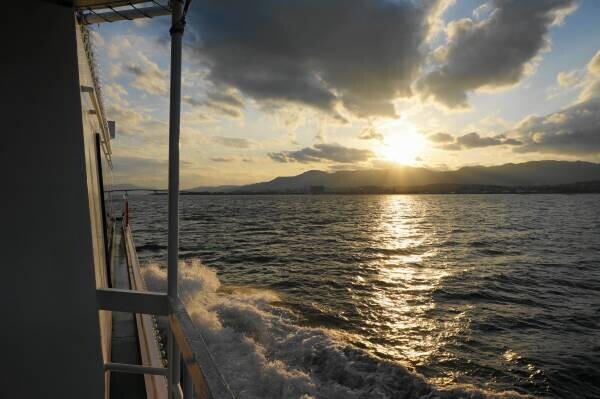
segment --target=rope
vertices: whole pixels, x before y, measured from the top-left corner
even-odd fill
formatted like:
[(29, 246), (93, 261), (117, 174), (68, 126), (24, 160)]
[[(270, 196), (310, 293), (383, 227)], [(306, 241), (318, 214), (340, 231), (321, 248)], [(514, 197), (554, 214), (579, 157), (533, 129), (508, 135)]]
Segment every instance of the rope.
[(150, 0), (152, 3), (160, 7), (161, 8), (162, 8), (170, 13), (171, 11), (170, 9), (159, 2), (158, 2), (154, 0)]
[(103, 20), (106, 22), (114, 22), (106, 18), (100, 14), (96, 13), (92, 8), (88, 6), (87, 9), (89, 11), (94, 15)]
[(140, 14), (145, 17), (147, 18), (151, 18), (153, 17), (144, 12), (129, 1), (129, 5)]
[(113, 12), (127, 20), (131, 20), (133, 19), (115, 9), (110, 5), (108, 5), (108, 8), (112, 10)]

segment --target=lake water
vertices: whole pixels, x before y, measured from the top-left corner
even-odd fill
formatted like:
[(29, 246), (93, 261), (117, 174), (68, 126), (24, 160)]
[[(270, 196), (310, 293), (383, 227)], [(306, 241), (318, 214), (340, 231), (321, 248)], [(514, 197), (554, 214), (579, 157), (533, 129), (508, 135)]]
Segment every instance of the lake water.
[[(181, 269), (180, 285), (189, 311), (202, 332), (224, 376), (240, 398), (289, 397), (359, 398), (468, 397), (523, 394), (539, 397), (600, 398), (600, 195), (423, 195), (391, 196), (379, 195), (300, 195), (296, 196), (182, 196), (181, 201)], [(160, 288), (166, 261), (166, 196), (131, 196), (131, 217), (136, 243), (149, 285)]]

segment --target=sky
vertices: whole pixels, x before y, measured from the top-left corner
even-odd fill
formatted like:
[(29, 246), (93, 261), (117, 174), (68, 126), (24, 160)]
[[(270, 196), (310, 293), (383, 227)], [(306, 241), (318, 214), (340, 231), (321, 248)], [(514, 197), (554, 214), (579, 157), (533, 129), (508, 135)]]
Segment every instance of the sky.
[[(509, 0), (294, 0), (194, 0), (187, 18), (182, 75), (181, 188), (253, 183), (316, 169), (328, 171), (415, 166), (444, 170), (470, 165), (490, 165), (546, 159), (600, 161), (600, 23), (600, 1), (555, 0), (533, 1)], [(117, 122), (117, 138), (112, 142), (115, 182), (160, 188), (167, 186), (170, 39), (168, 33), (170, 17), (102, 24), (92, 28), (102, 83), (103, 97), (108, 118)]]

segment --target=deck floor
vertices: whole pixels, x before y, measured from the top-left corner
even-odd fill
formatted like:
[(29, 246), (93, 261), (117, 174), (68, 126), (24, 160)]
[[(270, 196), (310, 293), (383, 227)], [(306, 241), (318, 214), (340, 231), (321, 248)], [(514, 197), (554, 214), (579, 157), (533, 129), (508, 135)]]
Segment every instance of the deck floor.
[[(135, 315), (131, 313), (113, 312), (111, 361), (115, 363), (141, 364), (141, 360)], [(128, 268), (125, 253), (124, 239), (121, 221), (117, 221), (115, 228), (115, 237), (112, 250), (111, 269), (113, 288), (126, 289), (131, 289)], [(146, 398), (146, 389), (143, 375), (138, 374), (118, 373), (112, 372), (110, 379), (110, 397), (114, 399), (123, 398), (131, 399)]]

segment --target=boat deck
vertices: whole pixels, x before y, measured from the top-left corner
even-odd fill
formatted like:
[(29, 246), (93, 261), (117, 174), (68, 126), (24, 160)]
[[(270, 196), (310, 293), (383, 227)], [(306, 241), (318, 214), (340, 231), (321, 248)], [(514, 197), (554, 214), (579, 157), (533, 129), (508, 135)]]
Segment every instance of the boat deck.
[[(110, 398), (135, 398), (168, 399), (167, 377), (157, 372), (140, 374), (140, 369), (126, 368), (130, 365), (139, 365), (155, 371), (166, 370), (167, 365), (163, 358), (163, 352), (153, 311), (142, 310), (149, 313), (132, 313), (126, 305), (121, 313), (112, 308), (111, 366), (118, 365), (119, 372), (110, 371)], [(234, 396), (216, 366), (202, 335), (195, 327), (182, 302), (177, 299), (169, 304), (172, 312), (167, 319), (182, 356), (180, 364), (182, 383), (185, 387), (185, 398), (214, 398), (233, 399)], [(112, 289), (122, 291), (148, 292), (141, 271), (130, 226), (119, 217), (111, 226), (110, 249), (110, 269)], [(149, 293), (152, 298), (161, 298), (162, 293)], [(165, 315), (164, 310), (158, 310), (156, 314)], [(183, 388), (179, 387), (180, 394)]]
[[(134, 313), (112, 312), (113, 319), (112, 324), (111, 361), (115, 363), (136, 364), (142, 364), (135, 316)], [(111, 254), (111, 267), (112, 287), (120, 289), (132, 289), (129, 276), (123, 231), (122, 221), (118, 219), (115, 223)], [(143, 374), (111, 373), (110, 384), (110, 398), (130, 398), (134, 399), (147, 397)]]

